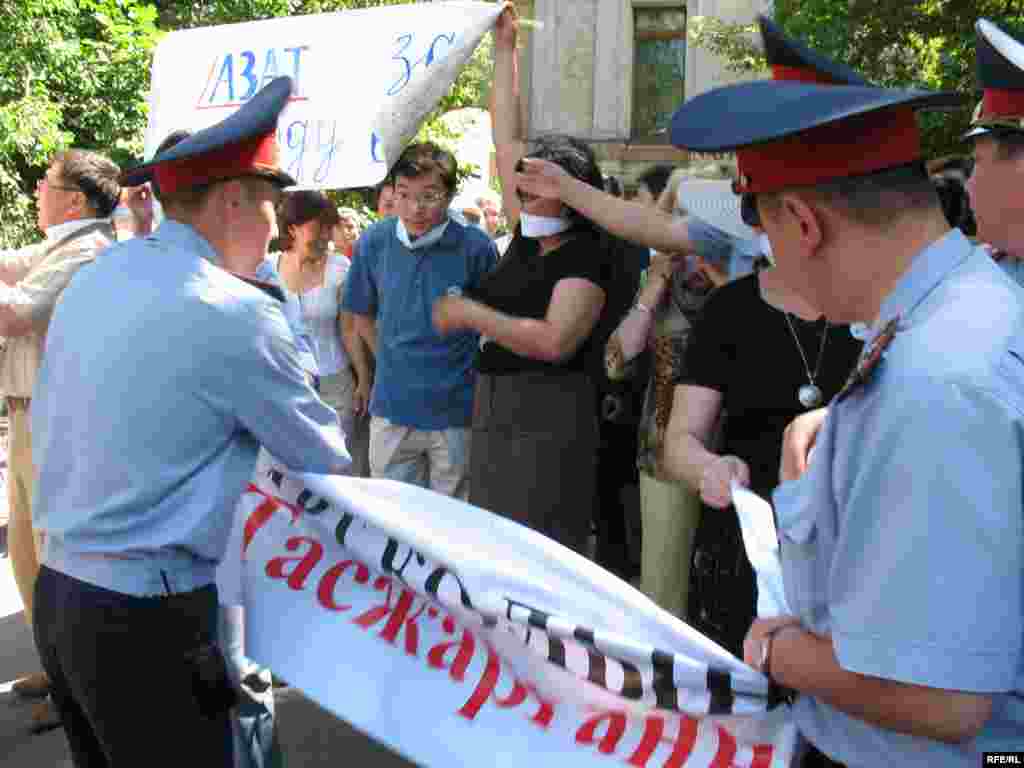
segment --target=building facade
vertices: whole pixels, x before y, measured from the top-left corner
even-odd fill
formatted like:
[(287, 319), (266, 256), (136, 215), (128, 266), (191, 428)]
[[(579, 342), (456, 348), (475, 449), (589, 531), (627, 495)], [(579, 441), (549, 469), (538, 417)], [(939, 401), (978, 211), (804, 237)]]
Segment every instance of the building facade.
[(757, 14), (770, 10), (770, 0), (516, 0), (521, 16), (539, 21), (541, 25), (524, 31), (521, 64), (524, 122), (529, 136), (552, 132), (567, 133), (593, 142), (606, 173), (618, 175), (629, 185), (637, 173), (654, 163), (683, 164), (688, 155), (668, 145), (668, 120), (681, 102), (708, 89), (740, 79), (713, 54), (686, 42), (687, 19), (710, 15), (726, 22), (751, 23)]

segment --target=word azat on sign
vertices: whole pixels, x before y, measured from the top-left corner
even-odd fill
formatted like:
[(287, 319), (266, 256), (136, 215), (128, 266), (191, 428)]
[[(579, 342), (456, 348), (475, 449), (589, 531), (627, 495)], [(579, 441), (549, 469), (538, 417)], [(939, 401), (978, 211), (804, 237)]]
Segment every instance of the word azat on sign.
[(213, 58), (205, 84), (196, 104), (198, 109), (236, 107), (246, 102), (266, 84), (278, 76), (290, 75), (295, 83), (292, 101), (305, 100), (301, 86), (303, 57), (311, 49), (307, 44), (289, 47), (219, 53)]

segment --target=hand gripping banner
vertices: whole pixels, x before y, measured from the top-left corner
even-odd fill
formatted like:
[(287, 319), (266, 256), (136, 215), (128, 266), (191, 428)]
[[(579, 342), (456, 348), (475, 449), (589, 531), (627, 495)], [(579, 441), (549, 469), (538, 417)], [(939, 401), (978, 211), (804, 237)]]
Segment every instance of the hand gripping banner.
[(222, 569), (221, 585), (230, 585), (221, 601), (245, 603), (247, 653), (339, 716), (419, 764), (429, 766), (520, 766), (535, 762), (563, 766), (628, 764), (640, 768), (789, 766), (796, 736), (787, 706), (770, 700), (767, 679), (594, 563), (531, 530), (470, 505), (420, 488), (391, 481), (290, 474), (263, 452), (253, 480), (240, 503), (229, 556)]
[(296, 90), (279, 122), (278, 135), (284, 169), (296, 179), (299, 187), (316, 189), (370, 186), (382, 180), (405, 144), (415, 135), (422, 120), (437, 106), (502, 10), (501, 3), (457, 2), (423, 3), (282, 18), (169, 32), (158, 45), (154, 55), (145, 151), (147, 159), (170, 132), (181, 129), (196, 131), (223, 120), (276, 76), (291, 75)]

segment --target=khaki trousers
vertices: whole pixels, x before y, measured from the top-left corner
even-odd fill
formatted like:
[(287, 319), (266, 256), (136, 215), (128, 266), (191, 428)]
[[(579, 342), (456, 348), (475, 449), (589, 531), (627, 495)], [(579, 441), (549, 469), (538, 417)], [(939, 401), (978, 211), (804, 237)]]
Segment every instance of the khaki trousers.
[(684, 483), (664, 483), (641, 470), (640, 481), (642, 532), (641, 575), (642, 591), (659, 606), (686, 621), (690, 570), (695, 535), (701, 513), (700, 497)]
[(383, 417), (373, 416), (370, 423), (369, 457), (371, 477), (384, 478), (421, 486), (445, 495), (464, 500), (468, 497), (470, 428), (452, 428), (441, 430), (420, 430), (392, 423)]
[(9, 435), (8, 460), (8, 501), (9, 505), (8, 550), (14, 577), (24, 605), (24, 615), (28, 624), (32, 626), (33, 590), (39, 571), (39, 556), (43, 536), (34, 532), (32, 526), (32, 497), (34, 485), (34, 467), (32, 459), (28, 398), (8, 398)]

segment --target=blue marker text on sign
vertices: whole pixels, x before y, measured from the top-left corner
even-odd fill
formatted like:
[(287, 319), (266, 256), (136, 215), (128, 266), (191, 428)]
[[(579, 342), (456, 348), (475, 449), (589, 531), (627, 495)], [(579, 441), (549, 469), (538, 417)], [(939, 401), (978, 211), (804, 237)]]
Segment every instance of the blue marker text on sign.
[(299, 184), (323, 184), (329, 177), (337, 154), (343, 143), (338, 137), (338, 129), (337, 120), (315, 120), (301, 119), (279, 124), (278, 131), (278, 144), (285, 148), (285, 170), (296, 179)]
[(294, 82), (293, 100), (303, 99), (302, 82), (303, 55), (311, 48), (307, 45), (280, 48), (269, 48), (262, 50), (248, 50), (218, 54), (211, 65), (206, 83), (200, 95), (197, 107), (202, 109), (237, 106), (246, 102), (271, 80), (282, 75), (290, 75)]
[(422, 64), (427, 69), (434, 63), (443, 59), (454, 45), (457, 33), (438, 34), (432, 39), (418, 58), (413, 58), (417, 50), (415, 36), (410, 33), (399, 35), (395, 40), (396, 49), (391, 58), (397, 63), (399, 75), (386, 92), (388, 96), (394, 96), (403, 90), (409, 83), (417, 67)]

